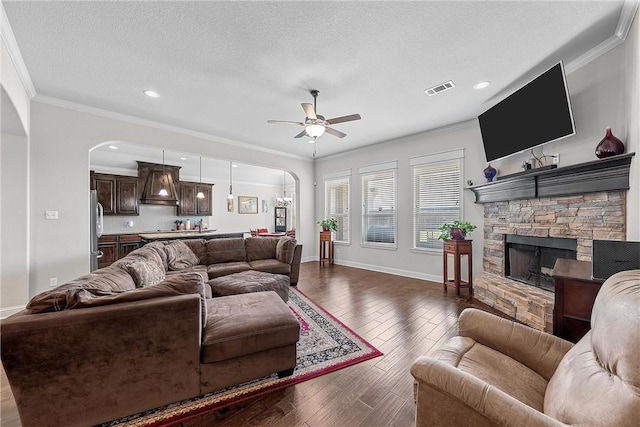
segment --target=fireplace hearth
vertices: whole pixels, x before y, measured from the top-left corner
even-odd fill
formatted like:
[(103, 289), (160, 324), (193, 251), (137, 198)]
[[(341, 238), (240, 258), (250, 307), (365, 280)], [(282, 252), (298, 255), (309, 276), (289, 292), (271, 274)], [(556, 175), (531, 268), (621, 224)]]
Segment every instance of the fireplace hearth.
[(505, 263), (504, 277), (509, 278), (550, 292), (554, 292), (554, 283), (551, 274), (557, 258), (576, 259), (577, 251), (577, 240), (565, 238), (523, 236), (509, 234), (505, 236), (505, 251), (504, 255)]

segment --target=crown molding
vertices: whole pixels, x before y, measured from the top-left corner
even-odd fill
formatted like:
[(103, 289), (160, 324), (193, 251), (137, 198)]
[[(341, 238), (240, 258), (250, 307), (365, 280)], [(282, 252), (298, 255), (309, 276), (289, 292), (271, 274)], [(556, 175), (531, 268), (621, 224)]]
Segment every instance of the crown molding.
[(584, 53), (565, 65), (565, 73), (570, 74), (586, 65), (624, 42), (626, 38), (638, 8), (638, 0), (625, 0), (621, 12), (615, 34), (610, 37), (598, 45)]
[(170, 132), (233, 146), (289, 158), (310, 162), (310, 159), (300, 156), (238, 141), (216, 136), (202, 132), (141, 118), (122, 113), (115, 112), (51, 97), (40, 95), (36, 95), (32, 101), (80, 112), (86, 113), (102, 117)]
[(23, 86), (30, 99), (33, 99), (36, 94), (36, 91), (26, 66), (23, 59), (3, 5), (0, 2), (0, 35), (2, 42), (6, 48), (10, 58)]

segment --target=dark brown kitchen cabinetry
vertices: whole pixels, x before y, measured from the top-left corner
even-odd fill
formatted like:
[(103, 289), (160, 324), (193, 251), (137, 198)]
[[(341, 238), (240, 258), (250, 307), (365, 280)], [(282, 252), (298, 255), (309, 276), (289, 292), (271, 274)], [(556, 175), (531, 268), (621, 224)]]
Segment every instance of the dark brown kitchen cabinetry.
[(120, 235), (104, 235), (99, 238), (98, 243), (98, 250), (104, 254), (99, 259), (98, 267), (101, 268), (105, 267), (122, 258), (134, 250), (139, 248), (141, 243), (141, 239), (139, 235), (135, 234), (124, 234)]
[[(192, 182), (180, 181), (179, 185), (180, 191), (178, 203), (178, 215), (183, 216), (189, 215), (206, 216), (212, 216), (212, 190), (213, 184), (198, 183)], [(202, 191), (205, 197), (201, 199), (196, 198), (198, 191)]]
[(99, 238), (98, 243), (98, 250), (102, 252), (102, 256), (98, 260), (98, 268), (107, 267), (118, 259), (118, 235), (104, 235)]
[(135, 216), (139, 215), (138, 181), (137, 177), (124, 176), (98, 173), (91, 172), (90, 176), (91, 188), (97, 191), (98, 202), (102, 205), (105, 215), (120, 215)]

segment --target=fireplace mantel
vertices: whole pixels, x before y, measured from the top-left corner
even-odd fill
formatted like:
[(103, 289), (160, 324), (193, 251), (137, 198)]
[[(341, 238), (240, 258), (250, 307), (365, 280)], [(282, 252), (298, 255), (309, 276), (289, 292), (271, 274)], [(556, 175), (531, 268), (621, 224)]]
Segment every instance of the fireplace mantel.
[(563, 196), (608, 191), (629, 190), (629, 173), (632, 158), (636, 153), (628, 153), (603, 159), (548, 170), (538, 171), (533, 170), (526, 174), (516, 174), (511, 178), (507, 176), (497, 181), (467, 188), (474, 192), (476, 197), (476, 203), (487, 203), (523, 199), (532, 199), (544, 197)]

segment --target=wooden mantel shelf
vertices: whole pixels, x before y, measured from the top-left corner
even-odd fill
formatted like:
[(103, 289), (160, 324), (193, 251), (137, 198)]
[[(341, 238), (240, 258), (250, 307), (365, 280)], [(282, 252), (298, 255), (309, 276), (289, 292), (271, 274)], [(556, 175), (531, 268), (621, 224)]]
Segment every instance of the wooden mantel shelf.
[(526, 174), (516, 174), (511, 178), (507, 176), (497, 181), (467, 188), (475, 193), (477, 203), (487, 203), (511, 200), (573, 195), (596, 192), (625, 190), (629, 189), (629, 176), (631, 161), (635, 153), (628, 153), (597, 160), (568, 166), (560, 168), (537, 171), (533, 170)]

